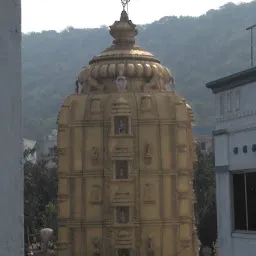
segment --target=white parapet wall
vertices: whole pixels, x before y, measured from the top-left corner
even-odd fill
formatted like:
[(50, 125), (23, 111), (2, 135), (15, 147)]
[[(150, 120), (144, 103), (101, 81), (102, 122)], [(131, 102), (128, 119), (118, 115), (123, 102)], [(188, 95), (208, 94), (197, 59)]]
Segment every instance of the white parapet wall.
[(22, 153), (22, 122), (21, 99), (21, 0), (1, 0), (0, 4), (0, 92), (0, 172), (1, 176), (0, 183), (0, 256), (24, 256), (24, 240), (23, 231), (24, 227), (23, 200), (23, 182)]

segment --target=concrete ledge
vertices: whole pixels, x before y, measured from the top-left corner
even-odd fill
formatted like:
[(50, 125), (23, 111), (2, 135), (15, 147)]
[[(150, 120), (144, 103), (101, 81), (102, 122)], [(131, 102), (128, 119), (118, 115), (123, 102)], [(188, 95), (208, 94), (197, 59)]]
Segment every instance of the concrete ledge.
[(223, 165), (225, 166), (216, 166), (214, 167), (214, 171), (217, 173), (227, 173), (229, 170), (229, 166), (227, 165)]
[(213, 136), (218, 136), (226, 134), (228, 134), (228, 130), (226, 129), (218, 129), (220, 130), (216, 130), (212, 132)]

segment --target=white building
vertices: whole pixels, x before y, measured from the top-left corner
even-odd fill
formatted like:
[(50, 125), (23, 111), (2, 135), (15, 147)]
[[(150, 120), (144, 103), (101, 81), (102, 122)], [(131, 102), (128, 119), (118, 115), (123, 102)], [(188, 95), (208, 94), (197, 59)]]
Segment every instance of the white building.
[(0, 86), (1, 90), (0, 97), (0, 118), (1, 122), (0, 129), (0, 169), (1, 173), (0, 184), (0, 203), (1, 207), (0, 230), (0, 256), (24, 256), (24, 237), (23, 232), (24, 228), (23, 205), (24, 198), (23, 183), (24, 177), (22, 167), (22, 129), (21, 106), (21, 7), (20, 0), (11, 1), (9, 0), (0, 0)]
[(196, 142), (200, 148), (203, 153), (208, 153), (213, 151), (213, 138), (212, 134), (208, 135), (210, 134), (198, 134), (200, 135), (196, 135), (195, 138)]
[(23, 139), (23, 149), (24, 151), (29, 150), (34, 150), (31, 153), (30, 152), (26, 158), (26, 160), (27, 160), (33, 163), (36, 163), (37, 159), (37, 141), (31, 140), (24, 138)]
[(218, 217), (218, 243), (220, 256), (249, 256), (256, 255), (256, 67), (220, 79), (209, 83), (206, 86), (211, 89), (215, 95), (216, 121), (216, 128), (214, 134), (215, 161), (216, 183), (216, 190)]
[(57, 130), (52, 130), (52, 133), (48, 135), (47, 134), (44, 138), (42, 149), (42, 156), (46, 161), (47, 159), (47, 166), (48, 168), (52, 168), (56, 167), (56, 157), (57, 139)]

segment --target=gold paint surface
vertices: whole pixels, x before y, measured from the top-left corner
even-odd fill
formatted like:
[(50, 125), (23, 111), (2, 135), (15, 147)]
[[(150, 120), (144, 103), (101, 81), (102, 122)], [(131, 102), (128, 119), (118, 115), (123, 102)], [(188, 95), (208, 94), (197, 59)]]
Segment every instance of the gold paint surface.
[[(78, 77), (80, 85), (85, 87), (83, 92), (69, 96), (61, 107), (58, 117), (58, 152), (62, 152), (58, 157), (59, 184), (58, 189), (59, 206), (58, 214), (59, 220), (58, 237), (62, 250), (57, 255), (62, 256), (93, 255), (117, 255), (117, 249), (126, 249), (141, 255), (177, 255), (182, 251), (184, 256), (197, 256), (198, 242), (196, 238), (193, 211), (193, 163), (195, 159), (195, 151), (192, 128), (193, 114), (191, 108), (182, 97), (175, 92), (168, 91), (165, 87), (172, 77), (171, 72), (160, 64), (152, 54), (135, 45), (134, 38), (137, 34), (136, 26), (129, 19), (127, 13), (123, 10), (120, 20), (115, 22), (110, 28), (110, 34), (114, 37), (113, 45), (94, 58)], [(121, 79), (117, 85), (117, 75)]]

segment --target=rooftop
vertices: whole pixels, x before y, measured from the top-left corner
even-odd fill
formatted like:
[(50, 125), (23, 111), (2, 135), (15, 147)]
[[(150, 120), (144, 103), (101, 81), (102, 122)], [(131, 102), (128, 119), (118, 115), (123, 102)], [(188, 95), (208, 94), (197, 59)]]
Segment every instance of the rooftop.
[(217, 93), (218, 92), (223, 91), (250, 83), (256, 81), (256, 67), (252, 67), (254, 68), (247, 69), (233, 74), (216, 80), (210, 82), (206, 84), (206, 87), (212, 90), (213, 93)]

